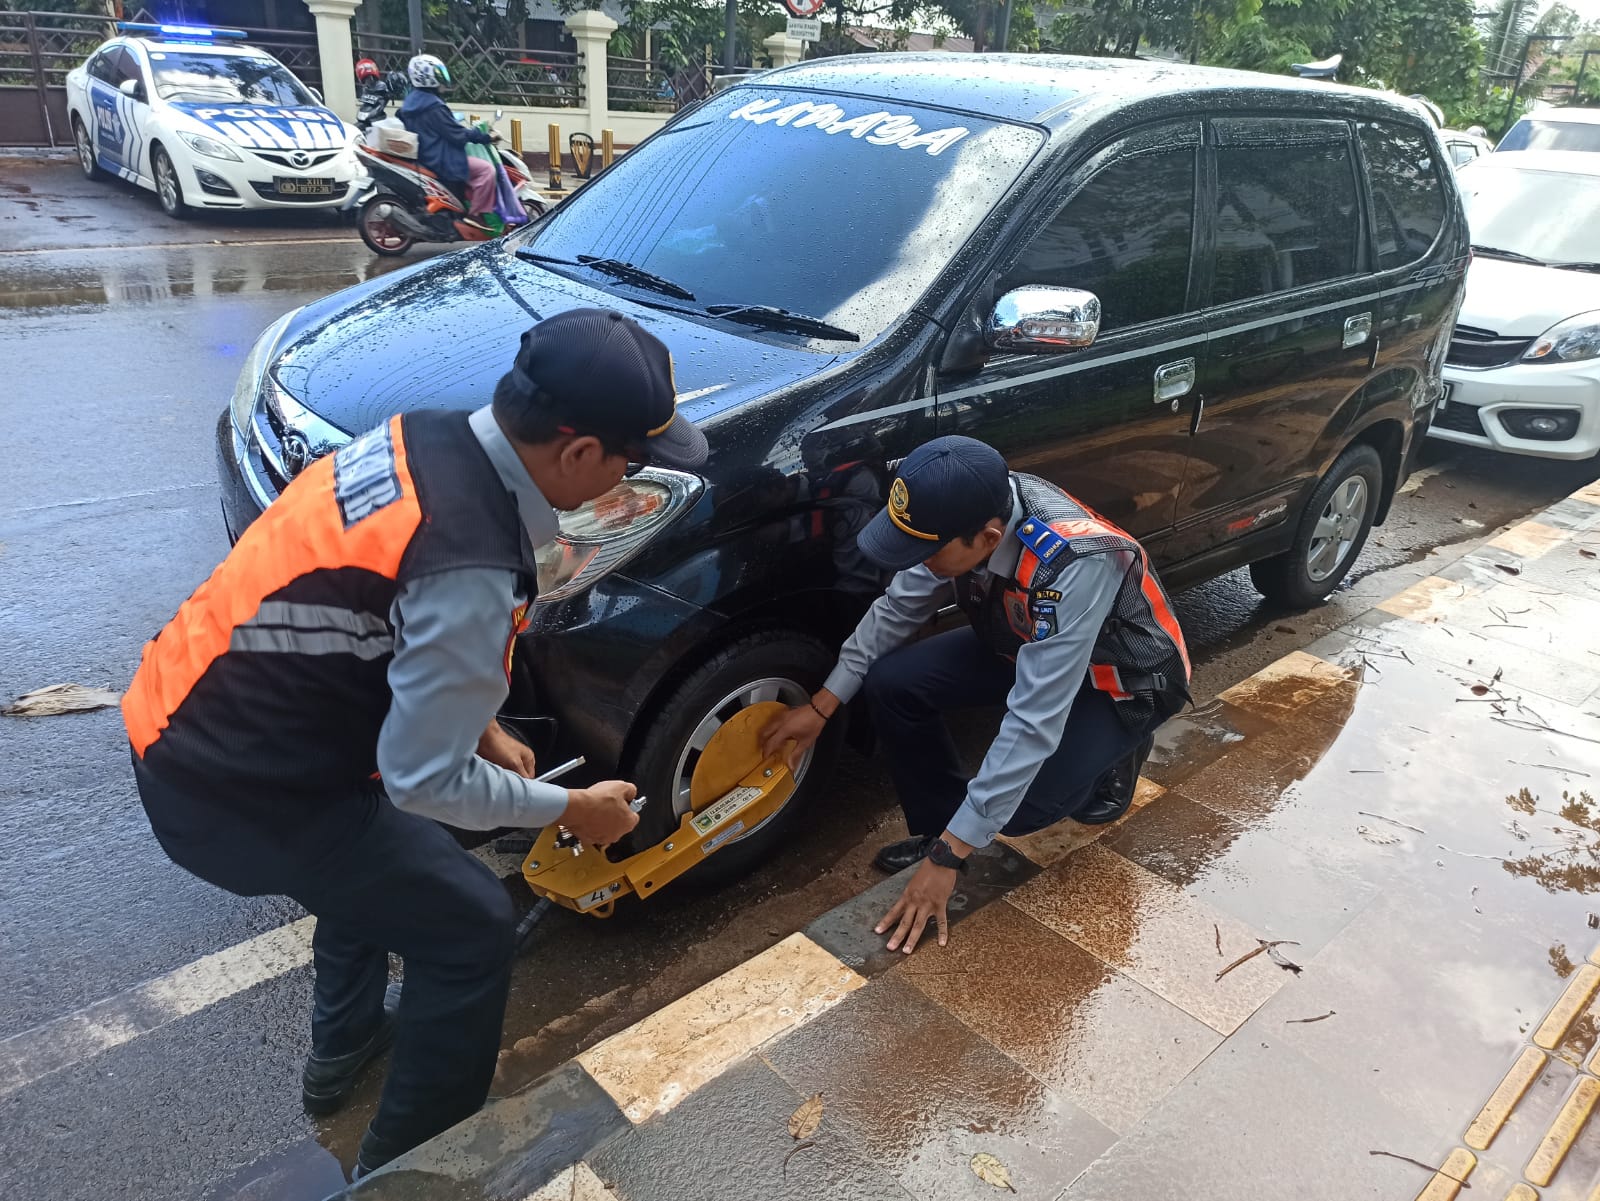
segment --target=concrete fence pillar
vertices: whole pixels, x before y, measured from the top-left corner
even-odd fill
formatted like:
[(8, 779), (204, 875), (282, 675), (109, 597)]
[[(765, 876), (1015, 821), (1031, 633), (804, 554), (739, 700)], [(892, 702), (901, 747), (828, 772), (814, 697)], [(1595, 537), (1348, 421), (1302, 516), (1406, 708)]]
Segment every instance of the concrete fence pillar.
[[(611, 36), (619, 24), (601, 12), (593, 10), (579, 10), (568, 17), (564, 25), (576, 42), (581, 58), (584, 76), (583, 91), (583, 119), (586, 127), (582, 131), (595, 135), (609, 124), (608, 67), (608, 49)], [(325, 0), (307, 0), (320, 3)]]
[(317, 42), (324, 98), (327, 107), (348, 122), (353, 122), (358, 112), (354, 76), (354, 58), (350, 21), (363, 0), (304, 0), (315, 19)]
[(780, 32), (767, 37), (762, 43), (774, 69), (801, 62), (804, 51), (804, 43), (799, 39)]

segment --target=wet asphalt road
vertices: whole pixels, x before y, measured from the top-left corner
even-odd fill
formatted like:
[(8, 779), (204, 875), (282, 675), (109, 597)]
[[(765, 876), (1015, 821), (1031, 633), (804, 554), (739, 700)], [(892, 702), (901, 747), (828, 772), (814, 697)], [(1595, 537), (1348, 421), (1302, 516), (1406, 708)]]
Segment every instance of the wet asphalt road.
[[(11, 1198), (314, 1198), (338, 1186), (377, 1094), (370, 1081), (344, 1116), (319, 1124), (300, 1114), (297, 1085), (305, 1045), (311, 971), (301, 963), (209, 1004), (193, 998), (234, 966), (202, 966), (156, 987), (148, 983), (302, 916), (287, 901), (232, 898), (170, 866), (151, 837), (134, 796), (119, 716), (109, 711), (28, 721), (0, 718), (0, 1041), (0, 1193)], [(212, 430), (249, 342), (274, 316), (384, 268), (337, 223), (300, 215), (244, 221), (167, 222), (148, 193), (80, 179), (72, 161), (0, 161), (0, 661), (0, 698), (59, 681), (125, 687), (143, 644), (226, 551), (214, 479)], [(515, 975), (499, 1089), (510, 1089), (798, 928), (868, 885), (870, 851), (899, 832), (879, 765), (847, 752), (839, 785), (783, 860), (714, 895), (676, 889), (603, 923), (557, 913)], [(1434, 449), (1424, 475), (1369, 545), (1352, 583), (1321, 611), (1295, 615), (1266, 610), (1242, 571), (1189, 591), (1178, 602), (1197, 665), (1196, 698), (1201, 701), (1593, 477), (1593, 468)]]

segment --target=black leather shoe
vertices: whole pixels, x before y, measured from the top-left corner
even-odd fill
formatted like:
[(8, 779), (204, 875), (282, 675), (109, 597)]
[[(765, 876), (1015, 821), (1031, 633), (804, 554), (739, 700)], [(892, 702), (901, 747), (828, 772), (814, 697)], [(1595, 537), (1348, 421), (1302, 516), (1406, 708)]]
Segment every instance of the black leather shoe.
[(356, 1160), (351, 1173), (351, 1182), (355, 1183), (376, 1171), (404, 1153), (407, 1148), (399, 1147), (382, 1138), (369, 1126), (362, 1139)]
[(391, 983), (386, 990), (380, 1025), (365, 1045), (355, 1051), (335, 1057), (308, 1056), (302, 1077), (303, 1087), (302, 1099), (305, 1112), (313, 1116), (325, 1116), (336, 1112), (348, 1099), (363, 1068), (391, 1045), (394, 1035), (394, 1023), (400, 996), (400, 983)]
[(1073, 821), (1086, 825), (1108, 824), (1121, 818), (1130, 807), (1136, 791), (1139, 774), (1153, 747), (1154, 737), (1150, 735), (1146, 737), (1124, 761), (1116, 765), (1104, 775), (1091, 801), (1071, 816)]
[(932, 839), (926, 836), (914, 836), (885, 846), (878, 852), (873, 861), (873, 866), (888, 874), (895, 874), (915, 864), (924, 858), (927, 845)]

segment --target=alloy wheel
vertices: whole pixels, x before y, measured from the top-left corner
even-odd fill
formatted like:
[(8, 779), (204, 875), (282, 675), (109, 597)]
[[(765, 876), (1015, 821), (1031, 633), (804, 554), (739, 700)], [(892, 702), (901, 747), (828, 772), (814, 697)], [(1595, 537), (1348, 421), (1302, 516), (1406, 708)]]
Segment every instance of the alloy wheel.
[(1320, 582), (1329, 578), (1345, 561), (1352, 548), (1361, 535), (1369, 501), (1369, 490), (1366, 480), (1361, 475), (1352, 475), (1335, 488), (1318, 520), (1308, 544), (1306, 555), (1306, 571), (1312, 581)]

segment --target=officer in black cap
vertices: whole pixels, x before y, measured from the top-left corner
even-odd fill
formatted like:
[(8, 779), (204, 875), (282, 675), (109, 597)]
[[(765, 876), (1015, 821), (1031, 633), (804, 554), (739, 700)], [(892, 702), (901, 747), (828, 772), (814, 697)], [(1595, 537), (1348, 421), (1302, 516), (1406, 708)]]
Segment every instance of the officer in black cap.
[[(791, 743), (791, 761), (812, 744), (841, 706), (862, 691), (870, 706), (911, 837), (883, 848), (873, 862), (890, 873), (921, 864), (876, 930), (891, 933), (888, 947), (912, 952), (929, 920), (935, 922), (941, 946), (947, 939), (946, 905), (969, 854), (1001, 834), (1028, 834), (1068, 817), (1085, 824), (1109, 823), (1127, 811), (1155, 728), (1188, 701), (1189, 666), (1181, 630), (1140, 544), (1057, 487), (1035, 476), (1010, 472), (999, 452), (974, 439), (951, 436), (932, 440), (903, 460), (890, 487), (887, 505), (860, 533), (857, 546), (871, 561), (897, 573), (841, 650), (837, 666), (810, 701), (776, 720), (763, 735), (767, 754)], [(1008, 711), (976, 777), (967, 779), (943, 717), (946, 712), (1002, 704)], [(914, 636), (953, 598), (967, 614), (970, 626), (914, 642)]]
[[(558, 515), (605, 494), (641, 463), (697, 468), (708, 452), (702, 434), (677, 413), (670, 353), (657, 339), (618, 312), (584, 308), (555, 315), (529, 329), (490, 403), (472, 414), (421, 411), (394, 418), (305, 469), (243, 535), (234, 550), (149, 646), (122, 704), (141, 798), (156, 836), (175, 863), (238, 895), (288, 895), (316, 917), (312, 1050), (303, 1074), (303, 1106), (319, 1116), (342, 1106), (363, 1067), (393, 1043), (395, 1053), (379, 1107), (361, 1144), (355, 1172), (362, 1175), (473, 1113), (483, 1103), (496, 1063), (513, 953), (513, 910), (504, 887), (438, 824), (475, 829), (563, 824), (587, 843), (610, 844), (634, 828), (634, 785), (618, 780), (572, 789), (535, 781), (533, 754), (494, 720), (508, 693), (512, 656), (537, 598), (538, 549), (558, 536)], [(405, 961), (404, 991), (386, 990), (390, 952)]]

